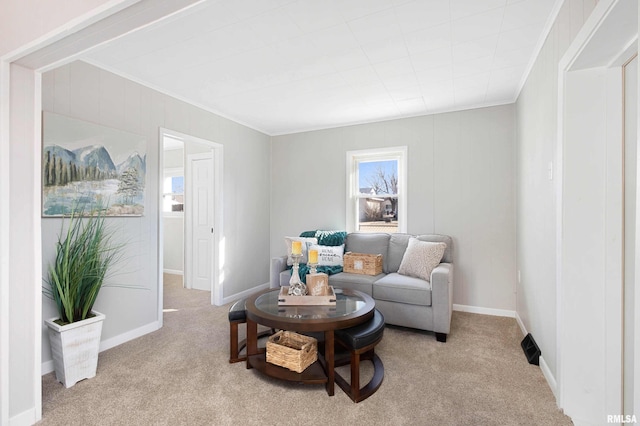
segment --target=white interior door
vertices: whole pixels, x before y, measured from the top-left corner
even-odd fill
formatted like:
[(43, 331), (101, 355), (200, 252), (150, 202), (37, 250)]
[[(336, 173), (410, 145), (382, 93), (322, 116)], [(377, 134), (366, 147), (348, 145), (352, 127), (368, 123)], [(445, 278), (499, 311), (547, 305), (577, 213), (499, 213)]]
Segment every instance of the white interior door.
[(213, 156), (211, 152), (207, 153), (190, 155), (188, 159), (190, 174), (190, 178), (187, 185), (190, 189), (190, 196), (187, 202), (187, 213), (190, 217), (191, 227), (191, 250), (187, 260), (190, 266), (188, 276), (192, 289), (212, 291), (213, 252), (214, 210), (214, 173)]

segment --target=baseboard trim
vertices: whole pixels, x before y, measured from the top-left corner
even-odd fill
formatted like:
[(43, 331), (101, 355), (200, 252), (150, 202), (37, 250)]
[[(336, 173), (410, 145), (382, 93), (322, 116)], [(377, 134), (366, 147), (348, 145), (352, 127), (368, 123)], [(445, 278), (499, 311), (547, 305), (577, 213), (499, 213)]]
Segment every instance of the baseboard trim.
[(516, 311), (515, 316), (515, 318), (518, 324), (523, 336), (525, 336), (529, 333), (528, 332), (525, 326), (518, 313)]
[(41, 367), (41, 374), (44, 375), (48, 374), (54, 371), (54, 364), (53, 360), (49, 360), (49, 361), (42, 362)]
[(178, 275), (184, 275), (184, 272), (180, 270), (168, 269), (163, 269), (163, 273)]
[(237, 300), (243, 298), (247, 297), (259, 291), (269, 289), (271, 284), (268, 282), (258, 286), (224, 298), (222, 302), (223, 305)]
[(556, 399), (556, 403), (558, 401), (557, 388), (557, 383), (544, 358), (545, 357), (539, 356), (539, 366), (553, 394)]
[[(557, 383), (555, 378), (545, 360), (543, 356), (539, 356), (539, 366), (556, 400), (556, 404), (558, 404)], [(528, 332), (522, 320), (517, 312), (516, 313), (515, 317), (524, 338), (528, 333)]]
[(453, 310), (456, 311), (472, 313), (487, 315), (505, 317), (509, 317), (513, 318), (516, 316), (516, 312), (514, 311), (499, 309), (478, 307), (474, 306), (455, 304), (453, 304)]
[(107, 350), (129, 341), (150, 333), (159, 330), (161, 327), (159, 321), (154, 321), (154, 322), (138, 328), (131, 330), (127, 332), (106, 340), (101, 341), (100, 346), (100, 352)]
[(23, 412), (9, 419), (9, 426), (30, 426), (36, 423), (37, 419), (36, 418), (36, 412), (35, 408)]
[[(155, 331), (161, 328), (159, 322), (156, 321), (149, 324), (124, 333), (106, 340), (101, 341), (100, 346), (100, 352), (107, 350), (132, 340)], [(44, 375), (54, 371), (54, 364), (53, 360), (42, 362), (41, 367), (41, 374)]]

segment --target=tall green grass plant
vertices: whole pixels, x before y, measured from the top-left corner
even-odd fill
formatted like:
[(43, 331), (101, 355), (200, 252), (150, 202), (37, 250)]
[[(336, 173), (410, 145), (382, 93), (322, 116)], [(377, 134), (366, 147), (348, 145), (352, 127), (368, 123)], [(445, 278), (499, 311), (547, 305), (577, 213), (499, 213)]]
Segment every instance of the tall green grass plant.
[(58, 322), (62, 325), (86, 319), (90, 314), (109, 268), (118, 258), (122, 245), (114, 243), (106, 223), (104, 213), (99, 211), (87, 218), (83, 218), (83, 212), (75, 209), (69, 219), (67, 231), (62, 230), (58, 238), (55, 261), (49, 265), (48, 276), (45, 280), (49, 287), (45, 289), (45, 294), (55, 302), (60, 318)]

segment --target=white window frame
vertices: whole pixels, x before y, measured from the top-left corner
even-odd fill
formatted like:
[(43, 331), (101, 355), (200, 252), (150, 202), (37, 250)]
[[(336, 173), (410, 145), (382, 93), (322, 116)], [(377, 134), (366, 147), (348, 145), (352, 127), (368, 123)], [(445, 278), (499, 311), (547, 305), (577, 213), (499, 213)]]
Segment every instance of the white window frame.
[(364, 196), (359, 193), (359, 187), (358, 164), (363, 161), (374, 161), (397, 160), (398, 164), (398, 192), (397, 196), (398, 202), (398, 232), (407, 233), (407, 146), (400, 146), (398, 147), (392, 147), (347, 151), (346, 162), (346, 173), (347, 177), (346, 182), (346, 228), (347, 232), (359, 232), (356, 225), (359, 223), (358, 214), (358, 204), (360, 199)]
[[(166, 178), (180, 176), (184, 177), (184, 168), (179, 167), (177, 168), (168, 168), (164, 169), (163, 174), (164, 177), (163, 180), (162, 194), (163, 202), (162, 204), (163, 206), (162, 212), (164, 217), (184, 217), (184, 211), (174, 211), (168, 212), (164, 211), (164, 196), (168, 195), (172, 195), (174, 193), (164, 193), (164, 183)], [(183, 191), (183, 196), (186, 196)], [(186, 178), (185, 180), (185, 187), (186, 185)]]

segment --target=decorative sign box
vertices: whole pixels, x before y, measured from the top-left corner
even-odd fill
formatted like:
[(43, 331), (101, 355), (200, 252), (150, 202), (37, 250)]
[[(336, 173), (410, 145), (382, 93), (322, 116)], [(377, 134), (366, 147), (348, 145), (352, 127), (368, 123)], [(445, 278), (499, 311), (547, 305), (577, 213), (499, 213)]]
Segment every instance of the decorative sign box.
[(330, 295), (331, 290), (329, 286), (328, 279), (328, 275), (324, 273), (314, 273), (312, 274), (307, 274), (306, 279), (306, 283), (308, 295), (313, 296), (326, 296)]

